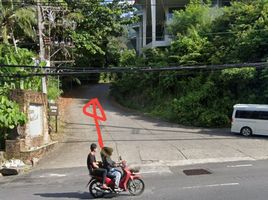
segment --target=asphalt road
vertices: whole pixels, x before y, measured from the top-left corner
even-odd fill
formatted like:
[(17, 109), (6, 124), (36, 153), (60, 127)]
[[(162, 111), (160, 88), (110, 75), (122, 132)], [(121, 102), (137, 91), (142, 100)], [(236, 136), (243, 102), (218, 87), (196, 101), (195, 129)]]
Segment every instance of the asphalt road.
[[(170, 167), (170, 171), (165, 173), (151, 173), (143, 175), (146, 186), (144, 193), (140, 196), (134, 198), (125, 192), (115, 196), (107, 196), (103, 199), (141, 199), (164, 200), (162, 199), (175, 200), (267, 200), (268, 194), (268, 168), (267, 170), (268, 161), (246, 161), (240, 162), (184, 166), (176, 167)], [(56, 169), (44, 169), (36, 170), (29, 174), (16, 177), (11, 177), (3, 182), (0, 181), (0, 200), (9, 200), (18, 199), (23, 200), (56, 199), (92, 199), (86, 187), (88, 176), (85, 168), (81, 167)], [(206, 175), (186, 176), (182, 171), (188, 169), (196, 169), (199, 168), (206, 169), (213, 174)]]

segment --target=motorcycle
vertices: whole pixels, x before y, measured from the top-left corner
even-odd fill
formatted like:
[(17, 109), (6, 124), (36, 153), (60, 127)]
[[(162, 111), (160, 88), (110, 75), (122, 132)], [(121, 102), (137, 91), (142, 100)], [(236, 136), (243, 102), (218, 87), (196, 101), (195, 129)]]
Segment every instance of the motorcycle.
[[(120, 165), (121, 168), (123, 172), (119, 185), (119, 188), (123, 191), (128, 191), (131, 195), (135, 196), (140, 195), (142, 194), (145, 188), (145, 185), (139, 172), (139, 168), (131, 168), (127, 167), (126, 163), (124, 160)], [(115, 186), (114, 180), (107, 176), (105, 182), (109, 189), (103, 189), (101, 188), (102, 184), (102, 177), (94, 176), (93, 175), (88, 184), (90, 194), (95, 198), (100, 198), (104, 196), (106, 194), (112, 194), (112, 193), (116, 194), (121, 193), (114, 190)]]

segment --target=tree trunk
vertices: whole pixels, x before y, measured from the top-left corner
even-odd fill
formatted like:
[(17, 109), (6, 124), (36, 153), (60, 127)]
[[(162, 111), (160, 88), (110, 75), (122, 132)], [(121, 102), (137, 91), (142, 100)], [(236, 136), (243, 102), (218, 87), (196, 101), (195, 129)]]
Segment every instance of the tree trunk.
[(15, 37), (14, 36), (14, 32), (12, 27), (11, 29), (11, 35), (15, 49), (16, 53), (18, 53), (18, 51)]

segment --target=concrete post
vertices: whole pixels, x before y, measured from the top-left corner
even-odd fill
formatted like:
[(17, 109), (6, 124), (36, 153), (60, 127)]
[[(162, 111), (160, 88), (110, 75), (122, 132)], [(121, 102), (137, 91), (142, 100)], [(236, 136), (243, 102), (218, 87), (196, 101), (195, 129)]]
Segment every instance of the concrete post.
[(143, 28), (142, 30), (143, 34), (142, 43), (142, 47), (146, 46), (147, 42), (146, 44), (147, 30), (147, 5), (146, 5), (143, 10)]
[[(39, 42), (40, 54), (39, 52), (40, 61), (44, 61), (45, 59), (45, 50), (43, 38), (43, 32), (44, 26), (42, 22), (42, 14), (41, 9), (40, 2), (37, 2), (37, 7), (38, 19), (37, 17), (38, 21), (38, 30)], [(42, 90), (44, 94), (47, 94), (47, 84), (46, 77), (42, 77)]]
[(140, 46), (140, 31), (141, 33), (140, 26), (139, 28), (136, 32), (136, 48), (138, 51), (139, 52), (141, 47)]
[[(168, 22), (169, 18), (169, 9), (166, 5), (164, 9), (165, 15), (165, 22), (166, 24)], [(166, 42), (169, 38), (168, 37), (166, 27), (167, 29), (167, 25), (165, 24), (165, 30), (164, 28), (165, 33), (164, 31), (165, 36), (164, 34), (164, 39)]]
[(151, 17), (152, 21), (151, 19), (152, 23), (152, 46), (153, 48), (156, 40), (156, 5), (157, 7), (156, 2), (156, 0), (151, 0)]
[(140, 22), (140, 26), (138, 34), (138, 42), (139, 44), (138, 49), (138, 53), (141, 54), (142, 52), (142, 47), (143, 43), (142, 45), (142, 40), (143, 34), (142, 36), (143, 33), (142, 32), (143, 28), (142, 30), (142, 25)]

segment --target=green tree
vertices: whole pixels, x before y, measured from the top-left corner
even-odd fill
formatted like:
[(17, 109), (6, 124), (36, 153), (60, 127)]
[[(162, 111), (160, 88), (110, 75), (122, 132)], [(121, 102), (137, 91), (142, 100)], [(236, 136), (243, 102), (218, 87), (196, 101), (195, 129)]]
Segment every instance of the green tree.
[(17, 0), (15, 4), (13, 1), (6, 2), (1, 0), (0, 3), (0, 38), (4, 44), (9, 44), (11, 39), (16, 51), (17, 49), (17, 40), (22, 39), (26, 37), (32, 38), (34, 40), (36, 36), (36, 32), (34, 28), (37, 22), (36, 17), (36, 12), (34, 8), (35, 7), (23, 6), (19, 5)]
[(267, 31), (268, 19), (268, 0), (248, 0), (250, 1), (233, 2), (231, 7), (226, 7), (222, 16), (218, 18), (213, 24), (212, 31), (214, 33), (210, 38), (211, 42), (213, 43), (212, 47), (211, 52), (213, 52), (209, 61), (212, 63), (225, 63), (252, 62), (265, 61), (267, 60), (268, 44), (268, 35)]
[[(13, 46), (9, 45), (2, 44), (1, 46), (0, 44), (0, 63), (2, 64), (13, 65), (34, 65), (33, 59), (36, 57), (36, 54), (26, 49), (21, 48), (17, 48), (17, 52)], [(1, 89), (1, 85), (7, 84), (12, 87), (10, 88), (17, 89), (30, 89), (35, 91), (39, 91), (41, 86), (41, 82), (39, 77), (30, 77), (26, 79), (11, 78), (7, 77), (2, 77), (0, 80), (0, 87)], [(0, 75), (26, 75), (33, 72), (38, 72), (37, 70), (33, 70), (28, 68), (26, 69), (19, 67), (1, 67), (0, 70)]]
[(72, 12), (69, 18), (73, 18), (77, 22), (77, 26), (76, 30), (72, 32), (72, 37), (76, 45), (76, 49), (75, 53), (76, 57), (76, 65), (100, 67), (108, 66), (107, 59), (109, 56), (109, 49), (111, 50), (110, 46), (111, 42), (110, 38), (122, 36), (124, 32), (124, 27), (122, 26), (129, 24), (133, 20), (130, 18), (123, 17), (123, 14), (128, 12), (132, 10), (132, 7), (127, 3), (123, 3), (118, 0), (111, 1), (107, 2), (104, 0), (82, 0), (77, 3), (68, 3), (69, 8)]
[(210, 7), (211, 4), (200, 4), (200, 0), (191, 0), (189, 4), (187, 5), (185, 10), (179, 10), (174, 12), (174, 15), (172, 20), (168, 27), (169, 32), (174, 36), (185, 35), (189, 32), (189, 28), (190, 29), (196, 28), (195, 29), (203, 31), (208, 30), (210, 25), (214, 18), (216, 18), (219, 14), (219, 12), (215, 12), (214, 10), (215, 9)]

